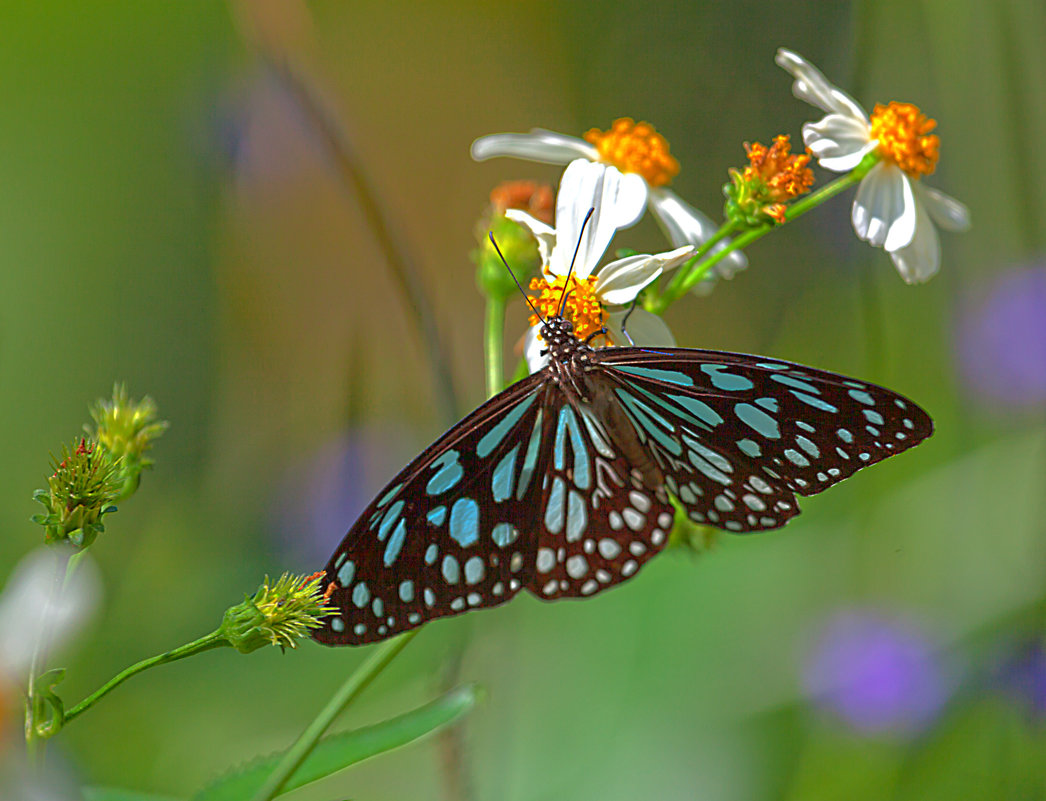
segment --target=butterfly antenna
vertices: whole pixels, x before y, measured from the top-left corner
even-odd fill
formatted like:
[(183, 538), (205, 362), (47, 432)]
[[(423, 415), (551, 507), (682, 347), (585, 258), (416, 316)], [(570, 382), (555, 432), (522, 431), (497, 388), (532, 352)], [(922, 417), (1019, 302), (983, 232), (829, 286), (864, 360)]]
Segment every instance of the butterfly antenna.
[(537, 316), (543, 325), (546, 321), (524, 290), (508, 263), (500, 249), (492, 232), (488, 232), (488, 236), (495, 250), (526, 301), (536, 316)]
[(626, 325), (628, 319), (636, 307), (639, 298), (638, 294), (634, 299), (630, 308), (622, 320), (621, 327), (622, 333), (631, 345), (635, 348), (636, 344), (631, 336), (627, 331)]
[[(587, 225), (594, 213), (595, 208), (590, 208), (585, 217), (578, 236), (578, 240), (565, 281), (564, 287), (568, 286), (570, 278), (573, 272), (576, 260), (584, 234)], [(557, 316), (562, 317), (565, 307), (567, 297), (569, 293), (565, 291), (561, 301)]]

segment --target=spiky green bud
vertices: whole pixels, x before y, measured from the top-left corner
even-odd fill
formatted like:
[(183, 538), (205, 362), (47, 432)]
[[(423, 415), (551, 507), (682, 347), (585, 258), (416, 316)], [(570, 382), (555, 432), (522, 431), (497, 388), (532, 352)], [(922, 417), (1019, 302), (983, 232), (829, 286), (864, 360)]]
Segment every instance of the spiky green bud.
[(243, 654), (268, 645), (295, 648), (297, 639), (305, 637), (310, 629), (319, 627), (323, 618), (336, 611), (335, 607), (326, 605), (321, 585), (324, 573), (320, 572), (309, 576), (297, 576), (285, 573), (272, 585), (267, 575), (253, 598), (247, 596), (243, 602), (227, 610), (218, 633)]
[(48, 490), (36, 490), (33, 497), (44, 506), (48, 513), (34, 515), (32, 519), (45, 527), (45, 542), (50, 543), (65, 541), (80, 549), (87, 548), (104, 529), (103, 515), (117, 510), (113, 503), (119, 498), (123, 480), (121, 460), (94, 441), (82, 437), (78, 443), (74, 441), (71, 449), (63, 446), (61, 460), (52, 456), (53, 473), (48, 480)]
[(169, 424), (165, 421), (156, 420), (157, 408), (155, 403), (148, 395), (137, 402), (129, 397), (125, 385), (117, 383), (114, 387), (111, 401), (99, 400), (89, 409), (95, 424), (95, 429), (85, 426), (86, 431), (107, 450), (120, 460), (123, 474), (119, 499), (127, 498), (139, 487), (141, 470), (152, 466), (152, 460), (145, 457), (145, 453), (151, 448), (153, 441), (163, 434)]

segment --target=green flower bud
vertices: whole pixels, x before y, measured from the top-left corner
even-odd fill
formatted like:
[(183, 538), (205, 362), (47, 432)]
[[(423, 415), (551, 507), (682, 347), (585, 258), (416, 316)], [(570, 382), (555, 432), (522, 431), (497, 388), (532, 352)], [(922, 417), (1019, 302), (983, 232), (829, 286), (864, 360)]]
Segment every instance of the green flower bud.
[(154, 463), (143, 455), (151, 448), (153, 441), (163, 434), (169, 424), (165, 421), (156, 420), (157, 406), (148, 395), (140, 401), (130, 399), (124, 384), (115, 384), (111, 401), (98, 400), (90, 410), (96, 426), (93, 431), (85, 426), (88, 433), (116, 458), (121, 459), (123, 475), (119, 499), (127, 498), (139, 487), (141, 471)]
[(321, 583), (324, 573), (320, 572), (309, 576), (296, 576), (285, 573), (271, 587), (268, 575), (253, 598), (247, 596), (243, 602), (227, 610), (218, 633), (240, 652), (246, 654), (268, 645), (295, 648), (297, 639), (306, 636), (309, 629), (319, 627), (323, 618), (336, 611), (335, 607), (326, 605)]
[(52, 456), (53, 473), (48, 480), (48, 490), (36, 490), (33, 497), (45, 507), (48, 513), (34, 515), (32, 520), (45, 527), (45, 542), (50, 543), (65, 541), (80, 549), (87, 548), (104, 529), (103, 515), (117, 510), (113, 504), (119, 497), (123, 481), (122, 462), (97, 442), (82, 438), (69, 449), (63, 446), (61, 461)]

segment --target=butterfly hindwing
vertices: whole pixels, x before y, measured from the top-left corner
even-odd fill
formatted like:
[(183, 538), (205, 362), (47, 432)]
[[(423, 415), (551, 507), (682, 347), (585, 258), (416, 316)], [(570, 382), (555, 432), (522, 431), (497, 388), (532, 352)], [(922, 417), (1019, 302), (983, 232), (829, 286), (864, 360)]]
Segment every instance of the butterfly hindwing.
[(864, 467), (920, 443), (934, 430), (929, 416), (907, 398), (881, 387), (825, 371), (763, 357), (701, 350), (622, 348), (597, 352), (623, 404), (664, 471), (667, 489), (685, 505), (692, 520), (739, 532), (778, 528), (799, 512), (794, 494), (813, 495)]

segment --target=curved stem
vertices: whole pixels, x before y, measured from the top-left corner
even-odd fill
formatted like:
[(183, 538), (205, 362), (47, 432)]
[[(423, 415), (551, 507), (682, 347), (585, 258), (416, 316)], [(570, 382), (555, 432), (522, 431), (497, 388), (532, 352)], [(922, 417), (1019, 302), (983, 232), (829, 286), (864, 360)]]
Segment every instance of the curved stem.
[(488, 398), (492, 397), (504, 388), (503, 345), (505, 310), (505, 300), (488, 296), (486, 302), (485, 328), (484, 335), (484, 348), (486, 368), (486, 394)]
[(351, 675), (333, 696), (285, 754), (264, 784), (254, 796), (252, 801), (268, 801), (277, 795), (315, 746), (322, 735), (335, 719), (370, 683), (419, 632), (418, 628), (386, 641)]
[(122, 683), (133, 676), (155, 666), (179, 660), (217, 647), (228, 646), (229, 642), (216, 631), (190, 643), (164, 653), (139, 662), (125, 669), (66, 713), (64, 717), (65, 724), (73, 720)]
[[(769, 223), (749, 229), (734, 239), (729, 245), (705, 257), (698, 263), (678, 282), (674, 280), (666, 287), (665, 292), (652, 303), (650, 310), (659, 314), (664, 312), (672, 302), (678, 299), (705, 277), (712, 267), (732, 252), (746, 247), (779, 226)], [(794, 220), (860, 181), (867, 172), (867, 169), (858, 168), (853, 171), (838, 178), (790, 206), (785, 213), (786, 223)], [(712, 237), (717, 241), (722, 238), (719, 234), (725, 230), (728, 234), (732, 223), (728, 222)], [(701, 248), (707, 251), (706, 244)], [(696, 256), (700, 258), (700, 250)]]

